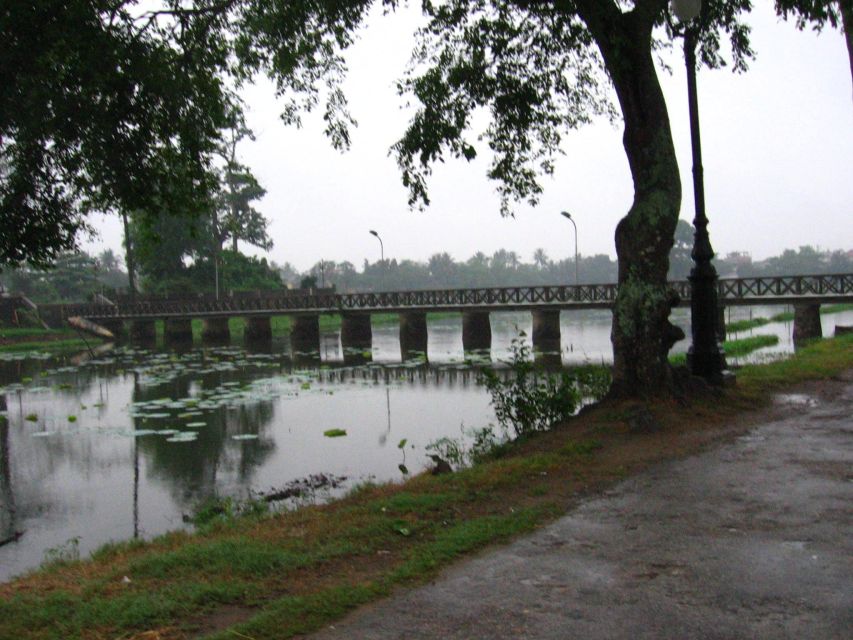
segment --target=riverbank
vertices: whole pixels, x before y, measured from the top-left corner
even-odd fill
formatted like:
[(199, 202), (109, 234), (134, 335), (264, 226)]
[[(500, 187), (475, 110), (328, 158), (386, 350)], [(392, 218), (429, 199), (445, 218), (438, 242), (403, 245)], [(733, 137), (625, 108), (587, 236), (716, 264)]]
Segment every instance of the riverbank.
[(66, 329), (55, 330), (51, 329), (35, 328), (0, 327), (0, 352), (31, 351), (47, 348), (63, 350), (86, 349), (87, 345), (93, 347), (102, 343), (103, 341), (93, 337), (81, 338), (80, 334), (72, 330)]
[(359, 604), (385, 596), (396, 588), (424, 582), (450, 562), (477, 549), (528, 532), (560, 516), (579, 499), (664, 460), (687, 456), (745, 431), (755, 410), (767, 406), (772, 393), (804, 381), (828, 379), (853, 366), (853, 336), (816, 342), (787, 360), (739, 369), (737, 386), (721, 393), (709, 391), (683, 402), (667, 401), (647, 406), (636, 402), (604, 403), (559, 428), (504, 449), (504, 456), (449, 475), (421, 475), (402, 485), (362, 486), (336, 503), (279, 514), (216, 518), (194, 534), (175, 532), (148, 542), (119, 543), (102, 549), (89, 561), (75, 560), (73, 548), (56, 549), (49, 567), (0, 586), (0, 636), (22, 638), (87, 638), (114, 637), (158, 639), (202, 637), (290, 637), (324, 626)]

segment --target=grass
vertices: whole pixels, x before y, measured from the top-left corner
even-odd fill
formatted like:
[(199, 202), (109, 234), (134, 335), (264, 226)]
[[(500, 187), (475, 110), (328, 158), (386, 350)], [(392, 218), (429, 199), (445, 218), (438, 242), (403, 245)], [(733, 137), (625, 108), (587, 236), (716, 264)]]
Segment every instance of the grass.
[[(337, 502), (283, 513), (214, 518), (195, 533), (173, 532), (148, 542), (132, 541), (105, 546), (89, 560), (79, 561), (72, 556), (0, 587), (0, 637), (29, 640), (121, 637), (128, 639), (231, 638), (291, 637), (325, 627), (355, 607), (389, 594), (396, 587), (424, 583), (449, 563), (476, 550), (528, 532), (556, 518), (583, 495), (607, 486), (658, 461), (695, 452), (746, 428), (732, 420), (742, 411), (766, 405), (772, 392), (804, 380), (829, 378), (853, 366), (853, 335), (809, 344), (787, 360), (741, 368), (736, 386), (718, 393), (699, 394), (688, 402), (661, 401), (645, 405), (635, 402), (607, 402), (556, 428), (505, 448), (503, 456), (445, 476), (418, 475), (402, 485), (363, 484)], [(630, 419), (643, 405), (662, 427), (642, 436), (631, 432)]]
[(746, 338), (724, 342), (723, 347), (726, 355), (735, 356), (743, 356), (762, 348), (778, 344), (779, 340), (778, 336), (774, 335), (757, 335)]
[(82, 350), (87, 348), (87, 344), (92, 347), (102, 343), (102, 341), (93, 337), (85, 340), (78, 338), (61, 339), (34, 341), (23, 341), (0, 345), (0, 352), (28, 351), (48, 349), (51, 351)]
[[(757, 335), (746, 338), (725, 341), (722, 345), (725, 355), (735, 357), (747, 355), (761, 348), (778, 344), (779, 340), (778, 336), (774, 335)], [(672, 354), (669, 359), (671, 364), (678, 366), (686, 364), (686, 353)]]
[[(763, 317), (759, 317), (727, 323), (725, 329), (727, 334), (746, 331), (775, 322), (789, 322), (793, 320), (794, 316), (793, 312), (782, 312), (769, 318)], [(826, 305), (822, 305), (820, 311), (821, 315), (827, 315), (849, 311), (853, 310), (853, 304), (844, 303), (846, 304)]]

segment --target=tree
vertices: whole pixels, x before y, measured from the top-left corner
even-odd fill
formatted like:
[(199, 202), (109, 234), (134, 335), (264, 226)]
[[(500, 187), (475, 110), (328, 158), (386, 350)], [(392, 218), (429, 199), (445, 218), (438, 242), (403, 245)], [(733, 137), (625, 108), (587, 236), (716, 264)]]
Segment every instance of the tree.
[(214, 208), (211, 211), (211, 228), (215, 253), (220, 252), (224, 243), (230, 241), (232, 252), (238, 252), (238, 241), (242, 240), (248, 244), (266, 250), (272, 249), (273, 243), (266, 232), (268, 222), (251, 203), (263, 197), (266, 193), (248, 167), (237, 160), (237, 145), (244, 139), (254, 140), (252, 132), (246, 127), (240, 113), (234, 112), (232, 122), (225, 133), (217, 154), (225, 162), (224, 166), (219, 172), (219, 186)]
[(690, 223), (682, 219), (679, 219), (674, 233), (674, 242), (669, 257), (669, 266), (668, 279), (685, 279), (689, 274), (693, 265), (691, 254), (693, 243), (694, 228)]
[(551, 263), (551, 262), (543, 248), (539, 248), (534, 251), (533, 257), (534, 263), (537, 269), (541, 271), (547, 270)]
[[(229, 45), (222, 37), (228, 15), (209, 11), (195, 15), (176, 2), (148, 3), (150, 10), (141, 10), (135, 0), (108, 2), (104, 0), (7, 0), (0, 11), (0, 145), (0, 265), (16, 265), (26, 260), (35, 265), (50, 263), (61, 251), (75, 247), (78, 234), (87, 228), (86, 212), (150, 207), (153, 196), (168, 189), (171, 202), (188, 204), (208, 196), (212, 178), (206, 160), (224, 123), (230, 98), (221, 77), (228, 65)], [(193, 11), (214, 6), (215, 2), (196, 2)]]

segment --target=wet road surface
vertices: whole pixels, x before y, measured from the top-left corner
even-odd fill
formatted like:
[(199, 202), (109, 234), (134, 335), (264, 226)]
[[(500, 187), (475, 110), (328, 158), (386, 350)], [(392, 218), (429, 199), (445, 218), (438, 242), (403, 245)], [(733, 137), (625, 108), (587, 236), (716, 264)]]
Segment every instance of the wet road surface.
[(623, 482), (601, 496), (589, 500), (539, 532), (450, 568), (430, 585), (405, 592), (365, 608), (312, 637), (319, 639), (626, 639), (853, 639), (853, 380), (849, 374), (818, 396), (802, 395), (779, 396), (781, 411), (737, 440), (691, 458), (663, 464)]

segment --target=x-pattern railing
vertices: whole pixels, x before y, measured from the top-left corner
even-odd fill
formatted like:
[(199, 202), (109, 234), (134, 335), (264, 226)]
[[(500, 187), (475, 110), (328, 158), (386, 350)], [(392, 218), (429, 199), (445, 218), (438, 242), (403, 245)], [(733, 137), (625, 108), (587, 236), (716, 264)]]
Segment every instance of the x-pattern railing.
[[(239, 298), (184, 300), (151, 300), (118, 306), (86, 304), (59, 306), (62, 317), (77, 315), (92, 318), (192, 317), (224, 315), (272, 315), (279, 313), (319, 312), (323, 313), (434, 310), (507, 310), (555, 307), (562, 308), (604, 308), (612, 305), (617, 296), (617, 284), (594, 284), (574, 286), (490, 287), (486, 288), (347, 293), (316, 293), (297, 291), (270, 294), (251, 298)], [(753, 301), (781, 302), (814, 299), (853, 300), (853, 274), (820, 275), (719, 279), (719, 302), (730, 304), (747, 304)], [(676, 281), (669, 284), (684, 304), (690, 297), (690, 282)]]

